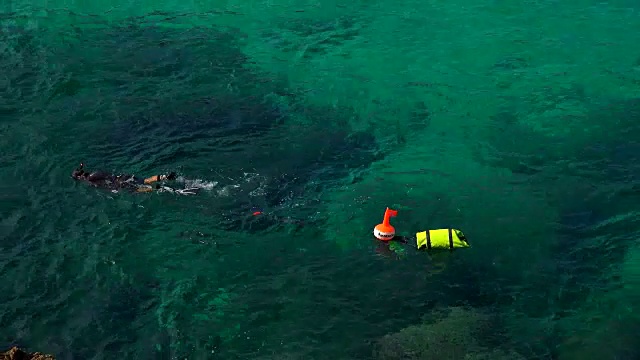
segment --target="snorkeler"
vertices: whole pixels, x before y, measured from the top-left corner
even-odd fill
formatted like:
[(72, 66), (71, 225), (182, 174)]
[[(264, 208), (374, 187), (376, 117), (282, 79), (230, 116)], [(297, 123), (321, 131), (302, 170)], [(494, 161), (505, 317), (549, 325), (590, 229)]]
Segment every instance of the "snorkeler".
[(117, 175), (99, 171), (86, 171), (82, 162), (79, 167), (72, 172), (71, 176), (73, 179), (83, 181), (95, 187), (111, 190), (113, 192), (117, 192), (120, 190), (127, 190), (131, 192), (150, 192), (156, 190), (161, 192), (164, 191), (176, 192), (180, 193), (185, 190), (191, 189), (175, 189), (157, 184), (155, 187), (151, 185), (164, 180), (176, 180), (176, 173), (172, 172), (167, 175), (155, 175), (148, 178), (140, 178), (130, 174)]

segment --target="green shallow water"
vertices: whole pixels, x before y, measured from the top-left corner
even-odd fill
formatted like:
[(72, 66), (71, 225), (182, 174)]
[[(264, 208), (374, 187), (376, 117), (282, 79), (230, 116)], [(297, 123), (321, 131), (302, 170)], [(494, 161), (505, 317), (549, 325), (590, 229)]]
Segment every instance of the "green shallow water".
[[(350, 3), (291, 1), (245, 2), (16, 2), (0, 2), (0, 214), (0, 344), (56, 354), (60, 359), (465, 359), (522, 359), (636, 359), (640, 320), (635, 313), (640, 275), (638, 259), (640, 168), (640, 66), (638, 6), (632, 2), (534, 2), (442, 3), (428, 2)], [(110, 193), (75, 183), (69, 175), (81, 160), (92, 168), (150, 176), (170, 170), (205, 187), (196, 195)], [(452, 253), (427, 254), (408, 249), (396, 256), (372, 239), (371, 233), (387, 206), (400, 210), (393, 223), (401, 234), (446, 227), (463, 230), (473, 247)], [(465, 307), (462, 317), (455, 309), (446, 320), (432, 325), (443, 309)], [(477, 318), (491, 325), (476, 327)]]

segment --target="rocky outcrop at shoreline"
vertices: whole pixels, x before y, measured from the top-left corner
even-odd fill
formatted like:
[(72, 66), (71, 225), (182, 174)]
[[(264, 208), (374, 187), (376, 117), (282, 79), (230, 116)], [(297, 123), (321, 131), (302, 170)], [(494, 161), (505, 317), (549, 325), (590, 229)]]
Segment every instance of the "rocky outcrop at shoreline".
[(9, 350), (5, 352), (0, 353), (0, 360), (55, 360), (55, 357), (53, 355), (38, 353), (40, 352), (30, 353), (26, 352), (16, 347), (14, 347)]

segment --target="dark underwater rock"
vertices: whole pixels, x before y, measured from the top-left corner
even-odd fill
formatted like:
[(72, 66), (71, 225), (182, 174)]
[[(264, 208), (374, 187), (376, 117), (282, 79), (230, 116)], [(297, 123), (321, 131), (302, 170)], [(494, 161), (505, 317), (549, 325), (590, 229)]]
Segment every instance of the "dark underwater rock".
[[(270, 101), (270, 97), (286, 97), (295, 92), (280, 78), (257, 70), (241, 49), (244, 34), (234, 28), (204, 27), (172, 28), (170, 24), (154, 25), (146, 23), (143, 18), (106, 25), (96, 18), (96, 24), (89, 23), (62, 30), (52, 27), (45, 31), (25, 30), (2, 37), (0, 70), (8, 75), (1, 85), (0, 96), (0, 112), (15, 114), (22, 112), (43, 113), (41, 121), (52, 124), (52, 132), (59, 128), (61, 136), (51, 138), (52, 146), (74, 147), (103, 163), (105, 158), (114, 163), (148, 154), (154, 159), (160, 149), (167, 145), (206, 139), (216, 141), (215, 137), (260, 135), (283, 121), (282, 102)], [(186, 157), (194, 154), (184, 150), (174, 151)], [(76, 130), (73, 136), (68, 136), (70, 128)]]
[(528, 176), (540, 174), (546, 167), (551, 166), (559, 159), (562, 144), (558, 141), (541, 135), (525, 125), (520, 123), (518, 115), (511, 111), (504, 110), (492, 116), (491, 121), (492, 126), (484, 144), (478, 146), (474, 156), (481, 163), (510, 170), (513, 174)]
[[(9, 76), (10, 85), (20, 90), (19, 108), (43, 112), (38, 122), (49, 123), (51, 132), (61, 134), (47, 140), (47, 146), (60, 149), (59, 153), (76, 154), (78, 159), (67, 159), (70, 165), (84, 160), (92, 167), (108, 171), (144, 174), (179, 169), (184, 176), (219, 182), (220, 186), (233, 185), (238, 178), (248, 188), (242, 173), (257, 173), (265, 179), (261, 189), (262, 195), (234, 194), (235, 206), (219, 205), (226, 200), (217, 201), (212, 211), (218, 216), (229, 218), (229, 228), (263, 230), (273, 225), (263, 219), (243, 218), (254, 205), (265, 209), (295, 207), (299, 210), (315, 202), (312, 196), (302, 200), (303, 194), (316, 193), (347, 176), (358, 179), (357, 174), (383, 156), (373, 131), (354, 131), (350, 125), (357, 114), (350, 108), (310, 105), (281, 77), (260, 71), (241, 49), (245, 36), (236, 29), (219, 27), (175, 27), (146, 23), (144, 18), (133, 18), (113, 25), (101, 23), (76, 26), (64, 34), (53, 28), (44, 33), (26, 32), (7, 43), (7, 47), (24, 61), (4, 64), (2, 68), (17, 68)], [(298, 36), (317, 36), (329, 42), (358, 26), (347, 18), (324, 24), (303, 21), (296, 24), (282, 24), (302, 32)], [(414, 123), (421, 124), (428, 120), (429, 111), (422, 105), (412, 114)], [(50, 87), (40, 88), (38, 95), (31, 92), (43, 76), (50, 79)], [(277, 217), (291, 218), (294, 224), (300, 215), (285, 213)], [(48, 37), (56, 38), (56, 42), (42, 41)]]
[(514, 55), (510, 56), (507, 56), (499, 60), (494, 64), (493, 68), (499, 70), (517, 70), (529, 67), (530, 59), (524, 56)]
[(55, 357), (53, 355), (45, 354), (39, 352), (29, 353), (22, 350), (16, 347), (14, 347), (4, 353), (0, 353), (0, 360), (55, 360)]
[[(640, 223), (635, 216), (626, 216), (636, 211), (640, 195), (637, 191), (640, 175), (640, 99), (592, 102), (589, 112), (580, 120), (583, 124), (581, 131), (575, 135), (547, 136), (523, 125), (515, 111), (505, 111), (495, 115), (483, 152), (477, 153), (480, 162), (499, 168), (507, 169), (523, 180), (531, 191), (540, 193), (558, 215), (554, 233), (549, 236), (550, 241), (546, 244), (549, 254), (548, 264), (528, 279), (526, 288), (519, 291), (523, 300), (517, 306), (519, 311), (532, 317), (553, 319), (554, 323), (568, 319), (580, 312), (603, 293), (614, 290), (620, 285), (617, 276), (630, 248), (636, 243), (634, 235), (640, 227)], [(545, 348), (567, 353), (567, 359), (577, 359), (595, 352), (583, 351), (584, 341), (573, 344), (575, 328), (557, 329), (554, 336), (548, 338)], [(615, 350), (608, 349), (600, 357), (635, 358), (622, 351), (622, 346)], [(587, 333), (612, 333), (609, 329), (601, 330), (601, 326), (589, 323)], [(600, 349), (598, 344), (607, 343), (599, 337), (589, 345), (593, 350)], [(602, 306), (594, 316), (609, 316), (601, 312)], [(518, 279), (508, 279), (515, 284)], [(508, 302), (505, 307), (513, 307)]]
[(575, 280), (573, 288), (581, 288), (580, 295), (566, 292), (568, 302), (570, 296), (575, 298), (566, 305), (570, 308), (577, 299), (586, 297), (591, 289), (606, 286), (613, 269), (623, 261), (628, 248), (634, 244), (628, 235), (640, 227), (640, 223), (633, 218), (625, 218), (624, 215), (635, 211), (640, 200), (640, 192), (632, 190), (639, 184), (640, 173), (640, 128), (637, 124), (640, 120), (640, 100), (635, 100), (608, 103), (605, 109), (596, 109), (590, 116), (594, 123), (601, 121), (608, 129), (595, 136), (592, 141), (581, 149), (567, 156), (572, 163), (570, 174), (580, 176), (581, 183), (573, 186), (562, 193), (563, 198), (557, 201), (561, 214), (559, 224), (560, 240), (557, 245), (558, 262)]
[(512, 360), (525, 358), (512, 351), (488, 346), (483, 342), (484, 333), (494, 331), (492, 324), (492, 317), (475, 310), (470, 310), (462, 308), (450, 308), (448, 313), (433, 321), (425, 322), (424, 324), (407, 327), (396, 333), (387, 335), (378, 340), (375, 346), (374, 357), (381, 360), (407, 360), (436, 359), (440, 360), (479, 359), (488, 359), (495, 360), (499, 359)]
[[(548, 202), (559, 214), (550, 250), (548, 275), (539, 274), (540, 283), (535, 285), (535, 296), (529, 296), (523, 309), (527, 314), (541, 318), (548, 317), (560, 321), (572, 321), (572, 317), (581, 312), (602, 293), (615, 291), (620, 285), (618, 276), (631, 248), (636, 245), (634, 235), (640, 228), (640, 222), (633, 215), (640, 200), (640, 141), (640, 99), (627, 99), (594, 105), (583, 121), (586, 132), (575, 138), (564, 138), (563, 143), (554, 138), (538, 135), (502, 114), (499, 118), (506, 119), (500, 124), (507, 129), (503, 134), (512, 136), (506, 140), (496, 135), (489, 143), (494, 147), (492, 164), (526, 177), (531, 189), (543, 188)], [(600, 345), (612, 330), (605, 328), (611, 324), (597, 325), (589, 322), (587, 334), (599, 334), (576, 339), (573, 328), (558, 332), (548, 348), (559, 348), (567, 359), (577, 359), (586, 354), (600, 353), (599, 358), (634, 358), (635, 354), (628, 355), (630, 340), (625, 339), (625, 345), (603, 349)], [(599, 310), (594, 317), (605, 316)], [(622, 336), (610, 336), (618, 340)]]
[(563, 290), (553, 297), (555, 316), (564, 317), (572, 313), (585, 301), (592, 297), (594, 291), (601, 291), (614, 288), (618, 285), (615, 277), (629, 250), (635, 243), (632, 235), (640, 226), (640, 222), (631, 218), (618, 218), (635, 210), (640, 194), (625, 194), (615, 191), (609, 193), (587, 196), (582, 193), (572, 194), (564, 204), (559, 205), (561, 213), (558, 224), (557, 240), (552, 247), (553, 260), (556, 265), (556, 271), (563, 280), (556, 284)]
[[(316, 195), (352, 173), (368, 167), (372, 162), (381, 157), (378, 146), (370, 133), (346, 133), (327, 131), (324, 136), (318, 137), (315, 132), (303, 133), (289, 144), (283, 145), (273, 156), (263, 160), (253, 159), (245, 160), (256, 164), (257, 172), (265, 175), (266, 181), (261, 187), (262, 196), (251, 198), (241, 194), (236, 197), (237, 203), (232, 212), (228, 213), (225, 230), (240, 229), (251, 232), (262, 231), (276, 227), (286, 227), (292, 229), (311, 224), (317, 220), (313, 216), (321, 205), (316, 198)], [(254, 205), (260, 205), (260, 210), (277, 213), (259, 217), (251, 216)], [(298, 146), (302, 151), (294, 150)]]
[[(352, 169), (365, 167), (376, 158), (378, 146), (373, 135), (367, 132), (353, 132), (349, 125), (353, 111), (345, 108), (298, 106), (305, 99), (298, 99), (285, 82), (255, 69), (239, 47), (242, 35), (230, 29), (170, 29), (133, 23), (100, 31), (82, 30), (81, 38), (91, 44), (84, 57), (64, 59), (67, 71), (83, 74), (83, 82), (101, 89), (100, 107), (95, 108), (95, 116), (102, 117), (107, 130), (81, 136), (71, 142), (80, 145), (99, 163), (124, 163), (144, 158), (142, 170), (170, 166), (185, 166), (185, 174), (190, 168), (211, 168), (217, 173), (233, 178), (246, 169), (257, 169), (259, 173), (270, 177), (271, 195), (277, 199), (266, 201), (272, 205), (291, 193), (291, 188), (300, 186), (311, 178), (332, 180), (345, 175)], [(77, 91), (60, 90), (60, 95), (78, 99)], [(296, 125), (299, 120), (309, 125)], [(426, 116), (421, 111), (417, 117)]]
[(609, 183), (640, 178), (640, 132), (640, 99), (625, 99), (627, 100), (608, 101), (602, 104), (592, 105), (590, 112), (582, 119), (584, 132), (576, 136), (566, 136), (551, 137), (536, 131), (520, 122), (518, 114), (512, 111), (501, 111), (492, 117), (492, 128), (486, 139), (485, 147), (476, 152), (476, 159), (483, 163), (511, 170), (514, 174), (529, 175), (536, 175), (544, 172), (548, 175), (555, 172), (557, 176), (581, 176), (591, 180)]
[(640, 350), (637, 345), (637, 335), (640, 328), (640, 324), (637, 319), (621, 318), (601, 318), (599, 317), (597, 321), (591, 318), (586, 319), (582, 322), (577, 322), (571, 323), (572, 328), (566, 332), (569, 334), (563, 338), (559, 353), (556, 359), (563, 360), (604, 359), (635, 360), (640, 358)]
[[(72, 58), (66, 68), (85, 74), (90, 67), (97, 74), (103, 74), (100, 78), (83, 76), (85, 82), (102, 89), (105, 97), (118, 96), (112, 100), (114, 105), (107, 113), (101, 108), (99, 112), (114, 119), (111, 135), (100, 140), (120, 149), (133, 148), (131, 152), (121, 154), (131, 156), (170, 144), (183, 145), (196, 141), (202, 143), (207, 139), (214, 141), (224, 137), (237, 136), (243, 138), (253, 135), (258, 136), (284, 120), (278, 104), (268, 100), (275, 94), (283, 95), (291, 91), (280, 81), (251, 68), (248, 58), (239, 48), (242, 34), (231, 29), (204, 28), (172, 29), (133, 23), (126, 27), (116, 27), (94, 33), (86, 31), (83, 37), (93, 46), (86, 58)], [(183, 156), (196, 155), (183, 150)]]
[(287, 19), (278, 23), (277, 26), (278, 31), (268, 30), (263, 32), (263, 37), (269, 42), (286, 52), (297, 52), (302, 51), (305, 59), (323, 55), (338, 49), (359, 36), (363, 20), (352, 17), (343, 16), (330, 20), (321, 20), (309, 18)]

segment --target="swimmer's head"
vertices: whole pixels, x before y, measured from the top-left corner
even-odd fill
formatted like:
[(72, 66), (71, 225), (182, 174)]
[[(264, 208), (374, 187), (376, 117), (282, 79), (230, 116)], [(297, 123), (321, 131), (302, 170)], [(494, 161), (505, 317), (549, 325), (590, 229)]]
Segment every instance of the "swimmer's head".
[(77, 180), (80, 180), (85, 178), (87, 174), (84, 170), (84, 165), (85, 164), (81, 163), (78, 168), (77, 168), (72, 172), (71, 177)]

